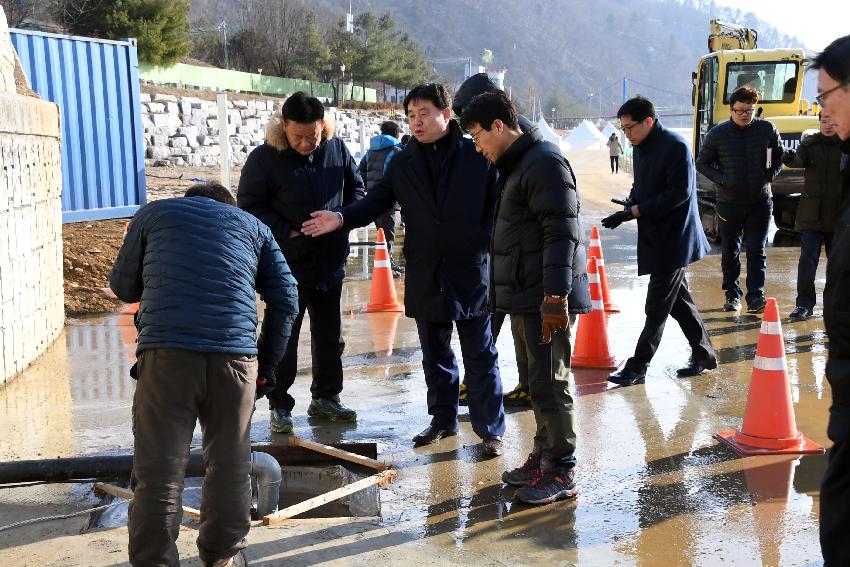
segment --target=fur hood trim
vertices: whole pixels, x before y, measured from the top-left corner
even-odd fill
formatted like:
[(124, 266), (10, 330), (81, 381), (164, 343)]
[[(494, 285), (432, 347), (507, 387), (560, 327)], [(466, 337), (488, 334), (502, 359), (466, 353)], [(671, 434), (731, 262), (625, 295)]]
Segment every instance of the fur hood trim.
[[(288, 142), (284, 130), (284, 122), (281, 110), (273, 114), (266, 127), (266, 132), (265, 143), (273, 147), (282, 152), (289, 148)], [(323, 140), (328, 140), (333, 137), (335, 129), (335, 122), (333, 117), (330, 113), (326, 113), (324, 119), (325, 124), (322, 134)]]

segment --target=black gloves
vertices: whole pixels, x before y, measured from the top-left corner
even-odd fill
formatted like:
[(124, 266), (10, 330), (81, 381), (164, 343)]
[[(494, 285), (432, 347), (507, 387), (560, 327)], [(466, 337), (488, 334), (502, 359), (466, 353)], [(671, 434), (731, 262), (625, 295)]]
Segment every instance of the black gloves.
[(568, 303), (566, 297), (554, 296), (546, 295), (541, 305), (542, 331), (541, 345), (549, 344), (553, 333), (561, 331), (566, 331), (569, 327)]
[(258, 375), (256, 385), (256, 399), (259, 399), (265, 396), (274, 390), (276, 383), (276, 377), (277, 365), (272, 362), (268, 362), (260, 361), (258, 365)]
[(614, 229), (624, 222), (635, 219), (630, 208), (621, 211), (613, 214), (601, 220), (601, 222), (604, 227), (610, 229)]

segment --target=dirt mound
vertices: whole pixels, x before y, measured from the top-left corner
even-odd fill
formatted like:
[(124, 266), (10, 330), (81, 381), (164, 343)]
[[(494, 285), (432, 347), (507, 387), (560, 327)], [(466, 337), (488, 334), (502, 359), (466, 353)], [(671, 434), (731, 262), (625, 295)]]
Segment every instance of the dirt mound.
[(123, 303), (107, 296), (103, 289), (108, 287), (108, 275), (121, 244), (127, 219), (115, 219), (91, 222), (73, 223), (63, 225), (63, 267), (66, 316), (112, 311)]

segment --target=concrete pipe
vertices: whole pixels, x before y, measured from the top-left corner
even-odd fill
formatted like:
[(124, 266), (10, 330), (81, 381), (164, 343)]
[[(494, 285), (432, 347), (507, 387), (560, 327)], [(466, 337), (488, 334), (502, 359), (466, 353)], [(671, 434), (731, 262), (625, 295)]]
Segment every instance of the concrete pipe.
[(269, 454), (261, 452), (251, 452), (252, 462), (251, 475), (257, 486), (257, 516), (261, 518), (276, 511), (278, 506), (280, 490), (282, 479), (281, 467), (277, 460)]

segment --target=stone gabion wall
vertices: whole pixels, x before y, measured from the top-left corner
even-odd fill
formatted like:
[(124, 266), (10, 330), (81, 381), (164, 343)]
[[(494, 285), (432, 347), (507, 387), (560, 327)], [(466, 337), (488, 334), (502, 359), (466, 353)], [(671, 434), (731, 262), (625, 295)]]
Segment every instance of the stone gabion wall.
[(59, 110), (57, 106), (34, 97), (17, 94), (19, 90), (29, 92), (29, 85), (17, 85), (14, 76), (17, 59), (10, 41), (4, 12), (0, 9), (0, 156), (3, 166), (0, 170), (0, 383), (4, 383), (25, 368), (55, 340), (64, 326), (62, 250), (60, 136)]
[[(193, 97), (154, 93), (141, 93), (141, 110), (146, 150), (146, 166), (218, 166), (221, 154), (218, 109), (216, 102)], [(231, 160), (234, 165), (243, 165), (250, 152), (264, 142), (266, 126), (273, 113), (279, 109), (283, 99), (245, 100), (227, 98), (227, 117), (230, 136)], [(369, 138), (378, 133), (380, 123), (387, 118), (401, 120), (400, 116), (391, 117), (385, 113), (329, 109), (336, 122), (336, 135), (345, 140), (353, 155), (358, 152), (362, 155), (368, 147)], [(363, 122), (367, 147), (363, 149), (360, 143), (360, 126)]]

